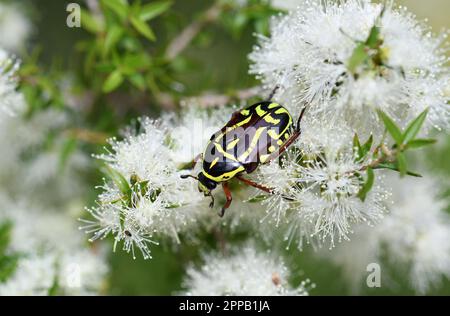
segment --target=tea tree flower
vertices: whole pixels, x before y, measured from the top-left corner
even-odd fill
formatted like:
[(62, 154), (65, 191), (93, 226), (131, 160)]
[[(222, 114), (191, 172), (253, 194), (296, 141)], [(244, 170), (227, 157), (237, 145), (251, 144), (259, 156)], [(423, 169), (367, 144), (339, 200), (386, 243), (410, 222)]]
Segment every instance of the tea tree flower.
[(303, 296), (308, 295), (308, 290), (313, 287), (308, 279), (302, 282), (296, 287), (290, 286), (288, 282), (289, 272), (287, 267), (282, 259), (274, 254), (256, 251), (251, 245), (245, 245), (247, 246), (234, 248), (232, 255), (226, 256), (219, 254), (208, 254), (203, 257), (204, 264), (199, 268), (192, 266), (188, 268), (187, 273), (184, 283), (186, 290), (183, 294), (199, 296), (216, 295), (259, 296)]
[(405, 272), (413, 288), (419, 293), (423, 294), (429, 291), (434, 286), (439, 285), (443, 276), (449, 277), (450, 271), (450, 250), (447, 241), (450, 237), (449, 218), (447, 214), (442, 211), (445, 206), (444, 201), (436, 198), (437, 188), (436, 183), (430, 179), (411, 179), (400, 181), (391, 177), (385, 181), (394, 187), (393, 194), (393, 201), (389, 208), (390, 212), (375, 228), (358, 227), (352, 242), (340, 245), (332, 252), (328, 252), (325, 256), (343, 268), (355, 289), (359, 287), (365, 274), (365, 267), (371, 262), (380, 262), (385, 257), (395, 266), (401, 265), (407, 268)]
[(26, 17), (23, 13), (20, 6), (10, 3), (0, 3), (0, 34), (2, 34), (0, 41), (0, 47), (8, 50), (13, 52), (17, 52), (24, 47), (25, 43), (29, 36), (31, 32), (31, 25)]
[(151, 258), (148, 243), (157, 244), (156, 235), (170, 237), (179, 243), (179, 233), (195, 225), (204, 201), (191, 180), (180, 180), (181, 173), (179, 160), (180, 156), (173, 155), (173, 151), (182, 150), (178, 145), (172, 146), (171, 136), (163, 123), (153, 121), (149, 119), (142, 119), (140, 123), (142, 127), (142, 131), (136, 134), (128, 130), (123, 140), (111, 140), (112, 152), (98, 157), (106, 162), (112, 181), (107, 183), (102, 187), (103, 192), (99, 197), (98, 206), (89, 210), (95, 219), (82, 219), (85, 224), (81, 227), (93, 234), (92, 240), (105, 237), (110, 234), (115, 235), (115, 244), (123, 242), (125, 251), (131, 252), (135, 258), (135, 246), (139, 249), (145, 258)]
[(17, 70), (19, 66), (19, 63), (5, 51), (0, 48), (0, 115), (8, 114), (12, 115), (19, 111), (23, 110), (24, 106), (24, 101), (22, 96), (17, 90), (17, 80), (15, 76)]
[(365, 1), (350, 0), (346, 1), (306, 1), (299, 2), (299, 8), (286, 15), (273, 19), (270, 38), (260, 37), (260, 43), (249, 56), (253, 63), (250, 72), (261, 78), (266, 86), (280, 85), (283, 89), (278, 98), (295, 113), (299, 112), (301, 103), (310, 104), (310, 111), (316, 114), (321, 113), (335, 118), (336, 122), (346, 123), (360, 131), (376, 132), (378, 120), (374, 109), (381, 109), (396, 120), (402, 126), (429, 106), (430, 112), (426, 125), (447, 128), (449, 120), (448, 97), (444, 92), (449, 83), (448, 68), (445, 64), (447, 60), (441, 44), (447, 35), (434, 36), (427, 27), (403, 8), (394, 8), (390, 2), (384, 6)]

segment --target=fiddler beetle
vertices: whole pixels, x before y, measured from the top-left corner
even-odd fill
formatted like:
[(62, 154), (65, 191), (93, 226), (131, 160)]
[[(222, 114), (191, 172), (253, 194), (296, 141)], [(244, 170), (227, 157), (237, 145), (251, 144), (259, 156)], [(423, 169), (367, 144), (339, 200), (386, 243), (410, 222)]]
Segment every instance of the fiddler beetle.
[(228, 184), (229, 179), (235, 178), (246, 184), (271, 194), (273, 190), (243, 177), (244, 172), (249, 174), (256, 170), (260, 164), (268, 163), (282, 154), (300, 135), (300, 123), (306, 108), (304, 106), (294, 126), (292, 117), (288, 110), (281, 105), (271, 100), (278, 88), (277, 86), (272, 92), (267, 100), (252, 105), (233, 113), (231, 118), (225, 126), (212, 135), (203, 154), (198, 155), (192, 162), (193, 166), (201, 159), (203, 160), (202, 170), (196, 175), (181, 175), (182, 179), (190, 177), (198, 180), (198, 190), (211, 198), (210, 208), (214, 207), (214, 198), (212, 192), (220, 182), (226, 197), (226, 202), (218, 215), (222, 217), (232, 201), (232, 196)]

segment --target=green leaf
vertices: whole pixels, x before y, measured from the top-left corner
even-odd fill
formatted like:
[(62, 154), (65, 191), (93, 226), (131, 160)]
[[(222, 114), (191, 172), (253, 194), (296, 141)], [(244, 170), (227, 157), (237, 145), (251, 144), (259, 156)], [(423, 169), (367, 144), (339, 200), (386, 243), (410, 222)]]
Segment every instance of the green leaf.
[(116, 185), (123, 195), (127, 196), (130, 194), (131, 190), (130, 186), (128, 182), (122, 174), (114, 169), (108, 166), (105, 167), (105, 172), (108, 176)]
[(10, 234), (12, 226), (10, 222), (4, 222), (0, 224), (0, 257), (3, 256), (6, 250), (9, 245), (10, 239)]
[(15, 256), (0, 256), (0, 283), (4, 282), (9, 279), (14, 272), (15, 272), (19, 258), (17, 255), (13, 255)]
[(145, 5), (141, 7), (139, 15), (139, 19), (142, 21), (148, 21), (163, 13), (169, 9), (173, 2), (169, 1), (157, 1)]
[(387, 130), (399, 147), (400, 146), (401, 146), (403, 138), (402, 133), (400, 129), (392, 119), (386, 114), (382, 111), (378, 109), (378, 114), (382, 120)]
[(353, 148), (354, 152), (356, 150), (357, 155), (358, 153), (358, 158), (361, 158), (360, 152), (361, 150), (361, 146), (359, 138), (357, 134), (355, 132), (355, 134), (353, 138)]
[(358, 67), (366, 61), (369, 57), (368, 52), (367, 54), (366, 48), (364, 43), (359, 43), (355, 48), (351, 56), (348, 61), (347, 66), (347, 67), (351, 73), (354, 73)]
[(117, 25), (112, 25), (107, 32), (106, 37), (104, 42), (103, 51), (104, 56), (108, 54), (111, 49), (115, 46), (122, 36), (124, 32), (123, 28)]
[(255, 203), (263, 201), (267, 199), (268, 197), (268, 195), (260, 194), (261, 195), (257, 195), (245, 201), (251, 203)]
[(428, 111), (428, 109), (424, 111), (415, 119), (409, 124), (404, 133), (402, 142), (405, 144), (409, 142), (414, 139), (419, 132), (422, 126), (425, 121)]
[(128, 12), (128, 4), (126, 1), (118, 0), (102, 0), (101, 2), (104, 6), (108, 8), (117, 14), (122, 21), (123, 21), (127, 18)]
[(77, 144), (77, 140), (73, 138), (70, 138), (66, 140), (62, 146), (62, 147), (59, 159), (59, 167), (60, 171), (63, 170), (70, 156), (74, 151), (76, 148)]
[(405, 154), (403, 152), (399, 152), (397, 155), (397, 162), (398, 170), (400, 173), (400, 174), (402, 177), (407, 174), (407, 162)]
[(154, 33), (148, 24), (140, 19), (135, 17), (131, 17), (130, 21), (134, 28), (142, 35), (151, 41), (155, 41), (156, 39), (156, 37)]
[[(377, 166), (373, 168), (376, 169), (387, 169), (399, 172), (398, 164), (396, 163), (382, 163)], [(407, 171), (406, 174), (412, 176), (417, 177), (421, 177), (423, 176), (419, 174), (411, 171)]]
[(435, 139), (415, 139), (410, 141), (406, 144), (407, 148), (412, 148), (410, 149), (418, 148), (430, 145), (435, 144), (437, 140)]
[(380, 38), (380, 30), (378, 26), (373, 26), (370, 32), (365, 44), (369, 47), (373, 49), (377, 48), (378, 44), (379, 46)]
[(146, 87), (146, 83), (145, 79), (143, 75), (139, 73), (135, 73), (128, 77), (128, 78), (133, 85), (138, 89), (142, 91), (144, 91)]
[(99, 33), (103, 31), (103, 25), (87, 11), (83, 9), (81, 9), (80, 16), (81, 22), (81, 26), (86, 30), (94, 34)]
[(108, 93), (113, 91), (114, 90), (119, 86), (120, 86), (124, 79), (122, 73), (119, 71), (121, 70), (116, 70), (110, 74), (107, 78), (103, 85), (102, 89), (104, 93)]
[(366, 198), (368, 192), (372, 189), (374, 183), (375, 175), (374, 177), (374, 172), (372, 168), (367, 168), (367, 177), (365, 182), (358, 193), (358, 197), (364, 202)]

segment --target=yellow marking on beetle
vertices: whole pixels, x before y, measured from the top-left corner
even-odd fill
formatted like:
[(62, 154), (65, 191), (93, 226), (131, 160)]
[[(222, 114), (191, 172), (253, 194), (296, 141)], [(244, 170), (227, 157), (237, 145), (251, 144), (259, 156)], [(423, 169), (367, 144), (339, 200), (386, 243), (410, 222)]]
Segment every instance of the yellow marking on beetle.
[(234, 140), (229, 143), (228, 144), (226, 148), (228, 150), (229, 150), (235, 147), (240, 140), (239, 138), (238, 138)]
[(273, 145), (268, 148), (268, 149), (270, 153), (273, 153), (275, 151), (275, 147)]
[(244, 109), (240, 111), (241, 114), (245, 116), (249, 115), (250, 113), (251, 112), (247, 109)]
[(226, 128), (225, 132), (220, 133), (214, 140), (214, 141), (218, 141), (222, 139), (223, 136), (229, 132), (247, 123), (251, 120), (252, 116), (251, 114), (250, 116), (236, 124), (232, 126)]
[(265, 115), (268, 112), (264, 110), (261, 107), (261, 105), (258, 105), (255, 110), (258, 116), (259, 115), (261, 117)]
[(247, 157), (250, 155), (250, 154), (254, 149), (262, 133), (266, 128), (267, 127), (259, 127), (256, 131), (251, 143), (246, 151), (243, 153), (238, 157), (238, 161), (242, 161)]
[(267, 115), (263, 117), (266, 122), (269, 123), (273, 124), (275, 125), (279, 123), (280, 121), (279, 119), (275, 119), (269, 114), (267, 114)]
[(270, 136), (270, 137), (274, 139), (277, 139), (281, 136), (277, 134), (276, 134), (275, 130), (271, 129), (266, 133)]
[(285, 139), (289, 139), (290, 135), (287, 133), (284, 134)]
[(281, 107), (275, 111), (275, 114), (280, 114), (285, 113), (289, 114), (289, 112), (283, 107)]
[(220, 182), (227, 181), (232, 178), (238, 173), (243, 171), (246, 169), (242, 166), (239, 166), (238, 168), (229, 172), (225, 173), (222, 174), (216, 177), (213, 176), (209, 174), (205, 171), (203, 170), (204, 175), (208, 178), (216, 182)]
[(277, 143), (280, 147), (283, 143), (283, 141), (282, 140), (278, 140)]
[(271, 103), (270, 105), (269, 103), (268, 109), (272, 109), (281, 106), (277, 103)]
[(209, 168), (211, 168), (209, 169), (213, 168), (214, 165), (218, 162), (219, 158), (220, 157), (216, 157), (211, 163)]
[(261, 163), (265, 163), (270, 156), (270, 154), (264, 154), (266, 155), (261, 155), (260, 157), (260, 161)]
[(233, 161), (237, 161), (236, 157), (235, 156), (228, 153), (224, 150), (220, 144), (216, 143), (214, 143), (215, 146), (218, 151), (225, 157)]

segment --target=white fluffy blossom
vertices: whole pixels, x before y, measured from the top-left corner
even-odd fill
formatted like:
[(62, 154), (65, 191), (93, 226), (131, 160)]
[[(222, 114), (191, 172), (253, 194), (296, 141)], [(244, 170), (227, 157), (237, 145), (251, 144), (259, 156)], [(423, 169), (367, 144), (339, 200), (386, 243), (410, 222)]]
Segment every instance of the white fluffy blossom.
[(51, 290), (58, 294), (71, 295), (98, 294), (103, 285), (103, 281), (108, 270), (103, 252), (85, 249), (83, 238), (76, 226), (76, 220), (66, 213), (41, 208), (25, 201), (16, 202), (2, 196), (0, 210), (0, 223), (10, 222), (9, 242), (4, 255), (17, 257), (17, 265), (13, 273), (5, 282), (0, 284), (0, 295), (49, 295)]
[[(260, 167), (258, 175), (259, 181), (265, 186), (273, 188), (275, 194), (269, 196), (262, 204), (267, 206), (268, 218), (274, 220), (277, 226), (281, 223), (287, 228), (286, 240), (297, 243), (298, 248), (302, 249), (304, 240), (318, 247), (327, 242), (333, 248), (335, 241), (348, 240), (354, 225), (363, 222), (371, 226), (379, 221), (383, 216), (385, 209), (383, 202), (388, 198), (389, 194), (383, 187), (381, 183), (376, 183), (363, 202), (358, 195), (365, 182), (364, 166), (369, 162), (356, 160), (351, 145), (346, 143), (345, 130), (328, 126), (321, 126), (330, 133), (326, 135), (316, 129), (317, 133), (305, 134), (305, 138), (300, 140), (298, 146), (288, 151), (282, 160), (282, 164), (274, 163)], [(377, 177), (378, 182), (382, 177)]]
[(225, 295), (248, 296), (303, 296), (308, 295), (308, 289), (315, 285), (308, 285), (310, 280), (306, 280), (296, 287), (290, 286), (288, 282), (289, 276), (289, 271), (282, 258), (269, 252), (258, 252), (255, 248), (250, 245), (240, 247), (233, 248), (233, 253), (229, 255), (213, 254), (204, 255), (203, 259), (204, 263), (199, 269), (193, 266), (188, 268), (184, 285), (186, 289), (183, 294), (187, 295), (204, 296), (214, 295), (219, 296)]
[(3, 47), (5, 49), (16, 52), (20, 50), (24, 46), (26, 41), (30, 34), (31, 30), (31, 25), (26, 16), (22, 12), (20, 7), (15, 4), (0, 3), (0, 34), (3, 34), (0, 38), (0, 47)]
[[(450, 278), (450, 217), (442, 211), (445, 206), (444, 202), (436, 197), (438, 188), (435, 182), (429, 179), (411, 179), (400, 181), (391, 177), (389, 183), (395, 187), (393, 194), (393, 202), (390, 207), (390, 212), (381, 223), (374, 228), (368, 229), (363, 227), (359, 227), (350, 243), (343, 244), (326, 255), (333, 261), (344, 268), (345, 274), (350, 278), (355, 289), (361, 286), (361, 280), (365, 274), (365, 267), (372, 262), (380, 262), (385, 257), (396, 266), (403, 265), (414, 289), (421, 294), (425, 293), (434, 286), (439, 285), (443, 275)], [(385, 274), (384, 279), (388, 279)], [(384, 285), (389, 286), (389, 282)]]
[(122, 242), (125, 251), (132, 252), (135, 258), (135, 246), (139, 249), (145, 258), (151, 258), (148, 243), (157, 243), (153, 235), (172, 237), (175, 241), (179, 243), (179, 233), (194, 225), (205, 203), (205, 199), (196, 188), (195, 182), (190, 179), (181, 179), (180, 156), (172, 154), (175, 152), (184, 152), (178, 146), (187, 144), (173, 144), (171, 131), (163, 124), (147, 119), (142, 119), (140, 123), (143, 130), (137, 134), (133, 133), (130, 128), (122, 141), (111, 140), (112, 150), (109, 154), (101, 155), (100, 158), (106, 162), (116, 180), (104, 183), (103, 191), (99, 197), (98, 206), (87, 210), (93, 215), (94, 219), (83, 219), (83, 228), (88, 232), (93, 233), (92, 240), (105, 237), (111, 233), (115, 236), (115, 244)]
[[(450, 81), (449, 71), (446, 64), (445, 49), (441, 48), (446, 35), (434, 36), (428, 27), (420, 22), (403, 8), (394, 8), (391, 2), (385, 3), (385, 12), (381, 15), (382, 5), (372, 3), (368, 0), (326, 1), (306, 0), (299, 2), (298, 9), (274, 19), (272, 23), (270, 38), (260, 37), (260, 43), (250, 55), (252, 63), (250, 72), (261, 78), (266, 86), (273, 87), (279, 84), (282, 88), (276, 97), (287, 105), (295, 115), (303, 103), (308, 103), (311, 113), (334, 117), (337, 123), (345, 123), (360, 131), (377, 131), (378, 121), (375, 109), (381, 109), (390, 115), (401, 125), (405, 124), (425, 109), (430, 108), (426, 126), (448, 127), (450, 115), (448, 104), (449, 95), (445, 93)], [(371, 30), (375, 40), (367, 42)]]
[(0, 124), (2, 124), (2, 118), (3, 114), (13, 115), (23, 110), (25, 106), (24, 100), (22, 95), (17, 90), (17, 83), (16, 72), (18, 68), (19, 63), (5, 51), (0, 48)]
[(55, 257), (51, 254), (40, 256), (36, 255), (25, 258), (19, 261), (14, 274), (4, 283), (0, 283), (0, 296), (38, 296), (48, 295), (55, 281), (56, 264)]

